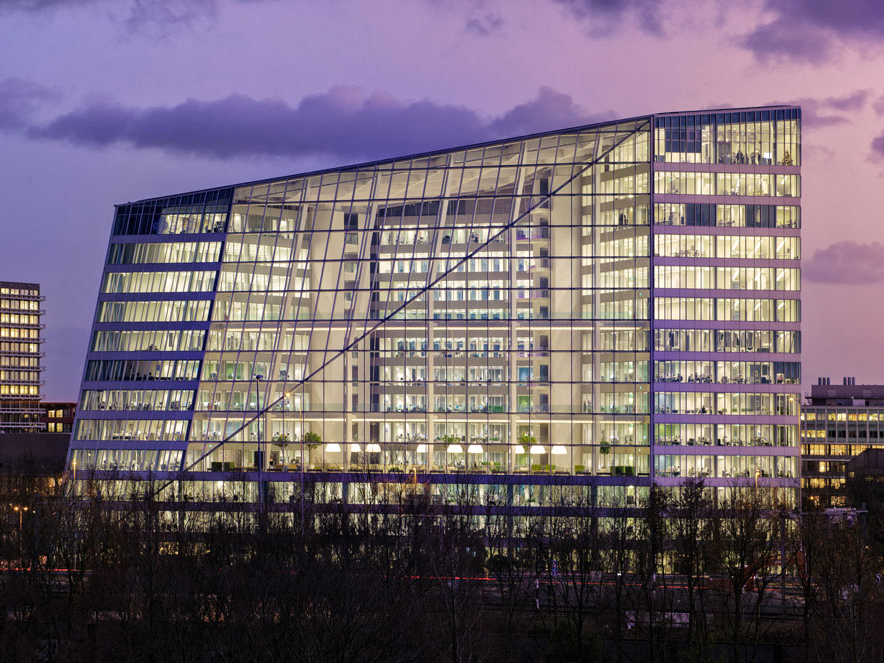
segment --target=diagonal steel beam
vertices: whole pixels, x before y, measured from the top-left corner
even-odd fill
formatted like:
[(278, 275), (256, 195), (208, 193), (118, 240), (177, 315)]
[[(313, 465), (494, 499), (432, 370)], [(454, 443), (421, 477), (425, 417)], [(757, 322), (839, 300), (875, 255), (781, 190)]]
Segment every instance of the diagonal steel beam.
[[(487, 239), (474, 249), (470, 250), (451, 267), (416, 291), (412, 297), (406, 300), (358, 337), (351, 341), (311, 372), (305, 375), (281, 396), (248, 419), (237, 429), (189, 464), (179, 470), (174, 478), (168, 480), (151, 494), (157, 495), (173, 483), (182, 479), (184, 475), (215, 451), (230, 442), (234, 442), (233, 438), (254, 422), (296, 391), (304, 387), (308, 381), (321, 372), (331, 363), (359, 344), (364, 339), (391, 321), (395, 315), (402, 311), (437, 284), (449, 276), (470, 259), (486, 248), (497, 238), (514, 227), (536, 209), (556, 195), (627, 140), (646, 127), (646, 123), (642, 123), (626, 134), (620, 140), (615, 139), (609, 148), (597, 154), (560, 186), (545, 196), (536, 196), (537, 202), (527, 208), (524, 212), (502, 226), (498, 232), (489, 235)], [(513, 195), (517, 200), (525, 196)]]

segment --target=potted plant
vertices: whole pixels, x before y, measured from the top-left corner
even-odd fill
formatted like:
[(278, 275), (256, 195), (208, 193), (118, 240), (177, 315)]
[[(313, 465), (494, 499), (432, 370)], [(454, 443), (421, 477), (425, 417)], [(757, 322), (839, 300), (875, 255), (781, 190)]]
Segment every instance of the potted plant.
[(537, 441), (536, 438), (526, 431), (521, 434), (518, 439), (518, 444), (522, 445), (527, 451), (532, 446), (536, 445)]
[(290, 443), (289, 435), (284, 433), (277, 433), (273, 438), (273, 444), (280, 449), (280, 464), (285, 470), (285, 451)]
[(322, 442), (321, 436), (315, 432), (309, 431), (304, 433), (303, 440), (304, 444), (308, 451), (308, 458), (312, 458), (312, 454), (311, 452), (318, 448)]
[(604, 434), (603, 434), (599, 450), (603, 457), (601, 465), (603, 470), (608, 465), (607, 457), (611, 450), (611, 446), (608, 442)]
[(530, 458), (531, 456), (530, 451), (532, 446), (536, 445), (537, 441), (535, 436), (531, 435), (530, 431), (526, 431), (519, 435), (517, 442), (524, 450), (525, 454), (529, 461), (525, 466), (527, 469), (530, 465)]
[[(449, 434), (442, 435), (442, 443), (446, 452), (446, 463), (458, 470), (464, 468), (465, 451), (461, 436)], [(457, 445), (461, 448), (461, 452), (448, 451), (453, 445)]]

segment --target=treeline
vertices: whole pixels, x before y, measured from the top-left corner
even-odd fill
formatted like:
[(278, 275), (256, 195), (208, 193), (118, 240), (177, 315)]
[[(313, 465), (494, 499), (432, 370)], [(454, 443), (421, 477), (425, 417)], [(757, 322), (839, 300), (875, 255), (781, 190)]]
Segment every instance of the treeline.
[(287, 661), (617, 661), (761, 661), (765, 660), (884, 661), (884, 592), (876, 515), (834, 519), (819, 513), (791, 514), (764, 498), (766, 491), (731, 491), (713, 503), (710, 490), (697, 481), (680, 490), (652, 490), (646, 503), (621, 512), (567, 502), (541, 518), (496, 504), (482, 510), (468, 490), (451, 505), (434, 505), (420, 485), (389, 486), (398, 498), (390, 505), (319, 503), (311, 491), (280, 510), (233, 503), (207, 505), (157, 498), (157, 486), (132, 482), (117, 495), (105, 487), (100, 498), (68, 500), (68, 483), (19, 471), (0, 477), (3, 509), (0, 534), (0, 661), (264, 662)]

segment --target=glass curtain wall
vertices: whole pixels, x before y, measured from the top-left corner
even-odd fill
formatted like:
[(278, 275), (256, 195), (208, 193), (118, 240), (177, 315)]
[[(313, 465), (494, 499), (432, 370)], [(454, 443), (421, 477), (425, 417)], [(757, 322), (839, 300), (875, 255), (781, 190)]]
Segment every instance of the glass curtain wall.
[(800, 390), (800, 120), (798, 108), (655, 118), (654, 138), (654, 379), (654, 474), (657, 482), (677, 484), (685, 477), (718, 479), (721, 486), (730, 483), (798, 487), (798, 413)]
[(185, 453), (217, 280), (233, 189), (216, 190), (117, 206), (88, 352), (68, 468), (74, 472), (167, 472), (180, 470)]
[(92, 470), (202, 472), (324, 472), (335, 496), (364, 472), (507, 475), (515, 496), (523, 486), (564, 482), (590, 485), (598, 497), (624, 485), (677, 484), (687, 476), (703, 477), (720, 485), (792, 485), (797, 474), (797, 407), (800, 379), (800, 121), (797, 108), (709, 114), (661, 115), (121, 206), (117, 209), (87, 361), (70, 465)]
[(234, 468), (344, 470), (574, 474), (648, 474), (648, 323), (650, 126), (647, 120), (495, 145), (236, 189), (195, 407), (187, 464), (205, 470)]
[(0, 433), (30, 433), (45, 430), (45, 425), (41, 423), (40, 399), (42, 382), (41, 337), (43, 309), (39, 283), (0, 282)]

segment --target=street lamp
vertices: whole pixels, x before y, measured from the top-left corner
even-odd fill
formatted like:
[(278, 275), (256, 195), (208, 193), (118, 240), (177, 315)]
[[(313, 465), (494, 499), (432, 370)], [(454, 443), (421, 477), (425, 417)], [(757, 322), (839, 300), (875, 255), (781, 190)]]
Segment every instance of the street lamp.
[[(304, 446), (305, 441), (304, 437), (305, 433), (304, 428), (304, 411), (305, 383), (301, 382), (301, 394), (300, 399), (296, 399), (298, 404), (299, 416), (299, 436), (300, 456), (299, 463), (301, 522), (301, 533), (303, 538), (305, 531), (305, 498), (304, 494), (305, 486), (304, 473), (305, 469)], [(290, 391), (285, 394), (287, 399), (292, 395)]]
[(257, 436), (258, 450), (257, 455), (258, 477), (258, 489), (259, 511), (263, 511), (263, 477), (264, 451), (261, 442), (261, 419), (260, 396), (260, 381), (264, 376), (261, 374), (255, 374), (256, 388), (256, 410), (258, 411), (257, 424)]
[(305, 460), (304, 456), (305, 446), (305, 430), (304, 417), (305, 395), (306, 383), (302, 378), (301, 384), (301, 397), (299, 401), (300, 437), (301, 441), (300, 458), (300, 489), (301, 493), (300, 497), (301, 507), (301, 529), (302, 541), (305, 534), (305, 482), (304, 478), (305, 466)]
[(19, 514), (19, 565), (20, 569), (23, 565), (22, 542), (22, 532), (23, 518), (24, 512), (29, 511), (27, 506), (19, 507), (21, 506), (13, 506), (13, 510)]

